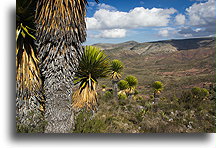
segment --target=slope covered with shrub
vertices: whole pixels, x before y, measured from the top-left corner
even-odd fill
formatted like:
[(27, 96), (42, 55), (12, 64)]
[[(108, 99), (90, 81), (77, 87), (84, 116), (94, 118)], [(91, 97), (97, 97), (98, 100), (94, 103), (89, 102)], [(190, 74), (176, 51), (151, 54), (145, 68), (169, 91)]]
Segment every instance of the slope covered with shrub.
[(183, 133), (211, 132), (215, 132), (215, 89), (208, 90), (200, 88), (194, 88), (187, 91), (183, 91), (181, 96), (179, 98), (175, 97), (169, 98), (162, 98), (156, 103), (154, 103), (154, 98), (144, 98), (138, 95), (131, 99), (127, 97), (119, 97), (119, 103), (117, 106), (114, 102), (114, 98), (113, 100), (112, 95), (113, 94), (108, 91), (101, 96), (100, 94), (98, 111), (95, 113), (89, 112), (84, 110), (77, 115), (76, 125), (75, 132), (80, 133), (159, 133)]

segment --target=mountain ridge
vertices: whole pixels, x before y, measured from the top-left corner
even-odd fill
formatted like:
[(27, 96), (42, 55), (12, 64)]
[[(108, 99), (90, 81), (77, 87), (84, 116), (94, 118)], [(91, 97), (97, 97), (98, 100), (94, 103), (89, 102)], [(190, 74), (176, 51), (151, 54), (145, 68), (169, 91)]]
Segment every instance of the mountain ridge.
[(179, 39), (175, 39), (158, 41), (146, 42), (141, 43), (134, 41), (129, 41), (121, 43), (114, 44), (112, 43), (101, 43), (93, 44), (93, 46), (96, 46), (104, 50), (121, 51), (125, 53), (125, 52), (132, 53), (140, 55), (159, 54), (171, 53), (174, 52), (182, 50), (186, 50), (202, 48), (207, 48), (205, 47), (211, 48), (215, 48), (215, 37), (201, 37), (203, 38), (199, 38)]

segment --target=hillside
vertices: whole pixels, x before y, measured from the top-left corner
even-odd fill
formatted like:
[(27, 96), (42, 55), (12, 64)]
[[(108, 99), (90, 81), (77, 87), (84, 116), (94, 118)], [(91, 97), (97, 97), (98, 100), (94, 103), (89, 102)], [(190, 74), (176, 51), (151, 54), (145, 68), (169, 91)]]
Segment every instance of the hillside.
[[(208, 133), (216, 131), (215, 127), (215, 93), (216, 89), (215, 84), (215, 38), (201, 38), (199, 39), (174, 40), (143, 43), (138, 43), (133, 41), (117, 44), (96, 44), (96, 46), (100, 46), (109, 57), (111, 59), (120, 59), (124, 64), (124, 70), (122, 75), (122, 79), (129, 75), (133, 75), (138, 79), (137, 94), (131, 99), (127, 96), (119, 95), (117, 103), (113, 98), (112, 89), (112, 83), (110, 78), (99, 79), (98, 92), (99, 96), (98, 103), (98, 111), (95, 113), (84, 111), (78, 114), (75, 132), (80, 133)], [(155, 103), (152, 85), (154, 81), (160, 81), (164, 84), (164, 88), (160, 94), (159, 101)], [(102, 91), (102, 85), (105, 85), (105, 91)]]
[[(166, 84), (166, 91), (163, 95), (167, 95), (171, 94), (178, 89), (187, 89), (196, 86), (202, 87), (206, 83), (215, 83), (215, 45), (215, 38), (200, 38), (198, 39), (193, 39), (175, 40), (152, 42), (147, 43), (127, 42), (119, 44), (113, 44), (105, 47), (103, 44), (96, 44), (101, 47), (102, 47), (110, 59), (119, 59), (125, 64), (125, 68), (123, 76), (124, 77), (129, 74), (134, 75), (138, 78), (139, 82), (139, 91), (145, 92), (152, 82), (159, 80)], [(106, 80), (102, 80), (106, 85), (111, 86), (111, 84)]]
[(208, 38), (200, 38), (184, 39), (170, 40), (151, 42), (139, 43), (134, 41), (130, 41), (122, 43), (116, 44), (103, 43), (97, 44), (92, 45), (95, 46), (102, 48), (104, 50), (110, 50), (113, 52), (118, 52), (120, 51), (121, 52), (116, 54), (118, 54), (122, 53), (123, 54), (136, 55), (140, 55), (159, 54), (170, 53), (182, 50), (186, 50), (204, 48), (211, 48), (215, 47), (215, 38), (210, 37)]

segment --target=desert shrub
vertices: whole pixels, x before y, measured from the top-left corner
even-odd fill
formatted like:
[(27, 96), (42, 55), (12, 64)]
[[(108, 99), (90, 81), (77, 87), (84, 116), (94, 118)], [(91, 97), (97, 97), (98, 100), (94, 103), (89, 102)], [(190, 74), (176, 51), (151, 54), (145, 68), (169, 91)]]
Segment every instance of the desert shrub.
[(191, 89), (192, 94), (197, 97), (207, 97), (209, 95), (209, 91), (208, 90), (204, 88), (195, 87)]
[(150, 95), (150, 99), (153, 100), (154, 99), (154, 95)]
[(182, 105), (183, 105), (184, 108), (188, 109), (201, 109), (202, 107), (200, 108), (200, 106), (202, 106), (203, 102), (205, 105), (205, 102), (203, 100), (209, 96), (209, 92), (208, 90), (204, 88), (195, 87), (190, 90), (186, 91), (183, 92), (179, 100), (177, 101)]
[(100, 98), (106, 101), (108, 101), (112, 99), (113, 97), (113, 95), (111, 91), (106, 91), (102, 97)]
[[(211, 132), (215, 132), (215, 104), (214, 100), (208, 99), (210, 95), (206, 97), (202, 101), (198, 101), (191, 89), (191, 90), (181, 92), (177, 92), (181, 95), (170, 97), (167, 96), (161, 99), (157, 104), (153, 104), (153, 100), (148, 98), (137, 100), (136, 101), (128, 99), (123, 98), (119, 99), (119, 104), (115, 105), (112, 101), (108, 101), (99, 98), (100, 102), (98, 111), (93, 117), (91, 113), (82, 115), (76, 120), (79, 120), (76, 125), (75, 132), (79, 133), (99, 133), (97, 132), (106, 133), (163, 133), (182, 133)], [(112, 95), (108, 92), (105, 96), (110, 100), (112, 100)], [(135, 98), (139, 98), (138, 94)], [(105, 97), (103, 95), (99, 97)], [(206, 96), (205, 94), (200, 96)]]
[(137, 95), (135, 99), (138, 101), (142, 101), (143, 99), (143, 97), (139, 95)]
[(105, 88), (106, 88), (106, 85), (103, 85), (100, 87)]
[(72, 132), (77, 133), (103, 133), (105, 129), (108, 126), (105, 123), (105, 121), (96, 117), (93, 117), (92, 113), (84, 110), (81, 112), (80, 112), (76, 118), (76, 122), (74, 131)]

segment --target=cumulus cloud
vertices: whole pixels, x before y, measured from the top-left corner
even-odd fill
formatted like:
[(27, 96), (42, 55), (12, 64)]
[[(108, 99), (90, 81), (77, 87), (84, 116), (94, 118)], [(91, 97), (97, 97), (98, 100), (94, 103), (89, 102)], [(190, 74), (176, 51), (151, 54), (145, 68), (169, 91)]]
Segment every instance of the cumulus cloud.
[[(119, 11), (114, 7), (103, 3), (99, 4), (93, 3), (88, 4), (94, 8), (94, 10), (97, 10), (92, 17), (87, 17), (86, 19), (87, 27), (88, 31), (92, 31), (95, 32), (88, 37), (95, 38), (123, 38), (131, 35), (126, 32), (130, 29), (141, 29), (146, 27), (150, 27), (150, 30), (156, 30), (159, 36), (166, 38), (192, 37), (212, 36), (215, 35), (215, 28), (216, 24), (215, 17), (216, 19), (215, 8), (215, 0), (192, 0), (200, 2), (196, 3), (185, 9), (185, 13), (179, 14), (177, 12), (174, 8), (165, 9), (159, 8), (152, 8), (150, 9), (142, 7), (137, 7), (127, 12)], [(140, 4), (144, 3), (140, 0)]]
[(176, 24), (177, 25), (184, 25), (185, 23), (185, 19), (186, 21), (185, 15), (179, 14), (178, 15), (177, 14), (175, 18)]
[(142, 7), (136, 7), (128, 12), (114, 11), (103, 9), (96, 11), (93, 17), (90, 17), (86, 18), (87, 26), (88, 30), (108, 29), (129, 29), (145, 27), (160, 26), (166, 26), (168, 25), (170, 21), (171, 15), (177, 12), (174, 8), (167, 9), (155, 8), (150, 9), (146, 9)]
[(124, 38), (126, 36), (126, 32), (128, 32), (124, 29), (113, 29), (109, 30), (104, 30), (100, 31), (100, 34), (92, 36), (92, 37), (97, 38)]
[(207, 2), (203, 3), (196, 3), (194, 4), (190, 7), (186, 9), (186, 12), (189, 18), (188, 26), (181, 28), (178, 33), (181, 35), (189, 35), (195, 37), (207, 36), (211, 36), (215, 35), (215, 28), (216, 24), (215, 17), (216, 19), (215, 8), (215, 1), (213, 0), (208, 0)]
[(215, 11), (215, 0), (210, 0), (205, 3), (201, 3), (197, 4), (197, 3), (194, 4), (190, 7), (186, 9), (187, 14), (188, 13), (189, 17), (190, 21), (189, 19), (191, 25), (198, 26), (205, 26), (209, 24), (212, 24), (214, 22), (215, 25), (215, 16), (216, 18)]

